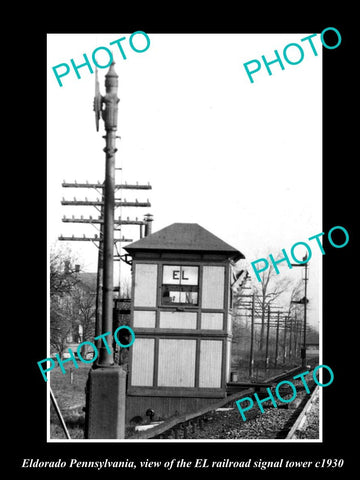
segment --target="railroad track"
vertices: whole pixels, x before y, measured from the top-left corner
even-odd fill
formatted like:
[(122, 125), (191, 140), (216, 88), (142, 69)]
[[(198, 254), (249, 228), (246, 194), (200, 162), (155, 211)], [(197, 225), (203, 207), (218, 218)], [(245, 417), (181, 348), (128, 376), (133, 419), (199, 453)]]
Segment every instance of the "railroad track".
[(310, 397), (291, 428), (286, 437), (288, 439), (315, 438), (319, 438), (319, 386), (316, 386)]
[[(243, 391), (239, 391), (218, 402), (199, 411), (170, 419), (146, 431), (137, 433), (127, 438), (136, 439), (241, 439), (281, 439), (306, 438), (304, 428), (305, 420), (299, 420), (296, 429), (292, 429), (299, 416), (305, 417), (310, 415), (301, 413), (306, 410), (310, 411), (309, 395), (306, 391), (300, 378), (291, 382), (296, 386), (297, 394), (296, 399), (290, 403), (277, 402), (277, 408), (275, 408), (270, 400), (263, 403), (264, 413), (262, 413), (254, 401), (254, 408), (247, 412), (247, 420), (243, 421), (235, 402), (239, 399), (252, 396), (256, 388), (250, 388)], [(298, 368), (267, 380), (266, 384), (272, 383), (272, 392), (278, 382), (291, 378), (304, 369)], [(291, 398), (293, 392), (289, 385), (282, 385), (280, 392), (282, 399)], [(307, 381), (311, 394), (315, 389), (316, 385), (309, 373)], [(316, 404), (314, 399), (311, 404), (316, 411)], [(268, 393), (264, 391), (263, 398), (267, 397)], [(316, 427), (311, 434), (316, 436)], [(257, 390), (257, 393), (261, 399), (261, 391)]]

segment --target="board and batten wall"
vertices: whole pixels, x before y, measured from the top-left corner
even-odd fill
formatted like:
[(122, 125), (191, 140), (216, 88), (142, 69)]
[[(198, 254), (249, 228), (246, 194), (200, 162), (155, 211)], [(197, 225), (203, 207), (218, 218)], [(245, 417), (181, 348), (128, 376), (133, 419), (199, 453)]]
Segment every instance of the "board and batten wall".
[(198, 284), (198, 300), (196, 305), (191, 304), (176, 308), (172, 305), (162, 305), (161, 300), (161, 290), (163, 278), (163, 265), (179, 264), (179, 261), (134, 261), (132, 324), (136, 338), (131, 350), (129, 386), (128, 393), (159, 394), (185, 394), (189, 396), (197, 394), (203, 390), (209, 395), (211, 391), (218, 390), (218, 396), (223, 396), (229, 375), (231, 336), (231, 320), (229, 300), (229, 264), (225, 262), (218, 264), (203, 264), (199, 262), (184, 261), (183, 265), (193, 265), (199, 267)]

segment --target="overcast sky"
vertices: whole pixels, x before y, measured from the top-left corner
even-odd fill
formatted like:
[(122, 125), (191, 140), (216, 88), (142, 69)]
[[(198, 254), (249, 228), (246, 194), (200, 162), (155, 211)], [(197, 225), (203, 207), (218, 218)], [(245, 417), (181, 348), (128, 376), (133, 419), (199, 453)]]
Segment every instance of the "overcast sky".
[[(124, 191), (124, 197), (128, 200), (149, 198), (152, 205), (149, 209), (124, 208), (115, 215), (140, 219), (148, 212), (154, 215), (153, 232), (175, 222), (193, 222), (199, 224), (242, 252), (250, 262), (271, 253), (275, 256), (284, 247), (289, 253), (292, 245), (322, 231), (322, 49), (319, 35), (313, 39), (319, 56), (314, 56), (310, 47), (299, 40), (314, 32), (295, 34), (149, 34), (150, 48), (142, 53), (133, 52), (128, 43), (131, 32), (116, 32), (112, 34), (48, 35), (48, 244), (53, 245), (59, 235), (93, 235), (96, 231), (93, 226), (61, 222), (63, 216), (99, 216), (94, 208), (60, 206), (61, 199), (99, 198), (98, 192), (64, 189), (61, 185), (62, 181), (92, 182), (103, 181), (105, 164), (103, 121), (96, 133), (93, 106), (95, 76), (85, 66), (79, 70), (81, 78), (77, 78), (73, 70), (62, 79), (62, 88), (57, 81), (51, 67), (64, 63), (70, 64), (71, 57), (78, 64), (84, 63), (83, 52), (90, 58), (95, 48), (104, 46), (112, 50), (119, 79), (118, 151), (116, 155), (118, 181), (149, 183), (153, 186), (151, 191)], [(275, 58), (274, 49), (281, 54), (288, 43), (303, 44), (304, 60), (297, 65), (290, 65), (284, 61), (285, 71), (277, 63), (271, 66), (274, 75), (269, 76), (264, 66), (255, 76), (251, 84), (242, 64), (263, 55), (270, 61)], [(312, 304), (309, 314), (310, 322), (315, 323), (318, 318), (321, 252), (313, 240), (313, 255), (310, 265), (309, 298)], [(89, 242), (71, 242), (70, 246), (78, 255), (86, 271), (96, 271), (97, 248)], [(138, 228), (124, 227), (123, 236), (138, 240)], [(127, 58), (123, 59), (117, 46), (109, 43), (125, 36), (126, 40), (121, 42)], [(99, 70), (100, 92), (105, 95), (104, 78), (108, 68)], [(281, 272), (300, 278), (302, 269), (289, 270), (283, 266)], [(107, 60), (100, 50), (97, 57), (99, 62)], [(136, 45), (140, 50), (144, 44), (139, 36)], [(288, 50), (289, 56), (297, 57), (299, 53)], [(299, 259), (303, 253), (299, 247)]]

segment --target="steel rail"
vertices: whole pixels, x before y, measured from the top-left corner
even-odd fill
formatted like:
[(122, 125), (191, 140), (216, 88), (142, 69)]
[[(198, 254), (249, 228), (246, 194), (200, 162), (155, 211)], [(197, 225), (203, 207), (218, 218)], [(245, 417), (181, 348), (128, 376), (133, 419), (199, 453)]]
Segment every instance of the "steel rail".
[(319, 390), (319, 386), (317, 385), (303, 408), (300, 413), (292, 427), (289, 431), (286, 437), (286, 439), (291, 439), (296, 438), (296, 432), (302, 429), (303, 424), (306, 419), (306, 417), (310, 410), (317, 394), (318, 394)]

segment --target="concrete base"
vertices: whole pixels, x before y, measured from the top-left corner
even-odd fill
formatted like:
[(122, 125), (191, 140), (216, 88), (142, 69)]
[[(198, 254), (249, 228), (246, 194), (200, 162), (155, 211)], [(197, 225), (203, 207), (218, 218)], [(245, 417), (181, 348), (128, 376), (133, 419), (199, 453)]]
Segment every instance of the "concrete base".
[(120, 439), (125, 437), (125, 411), (126, 389), (126, 373), (117, 365), (111, 367), (92, 369), (89, 374), (86, 390), (86, 415), (85, 438), (90, 439)]

